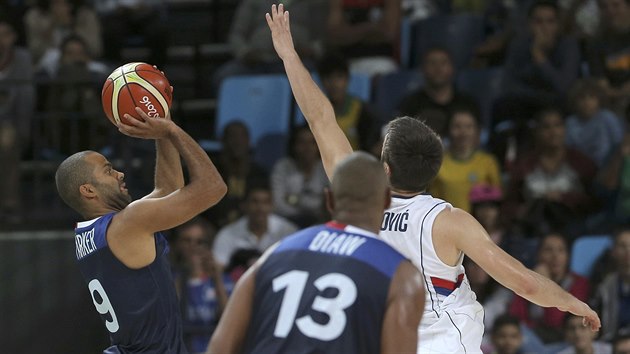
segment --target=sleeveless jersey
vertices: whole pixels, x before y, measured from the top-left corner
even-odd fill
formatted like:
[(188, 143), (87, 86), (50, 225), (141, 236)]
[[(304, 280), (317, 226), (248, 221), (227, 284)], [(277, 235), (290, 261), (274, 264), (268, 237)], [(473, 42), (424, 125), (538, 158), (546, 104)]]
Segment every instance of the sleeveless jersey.
[(464, 354), (481, 353), (480, 347), (483, 334), (483, 307), (476, 301), (476, 297), (466, 278), (462, 264), (463, 253), (455, 266), (449, 266), (439, 259), (434, 248), (432, 230), (436, 216), (443, 210), (452, 206), (446, 202), (428, 195), (418, 195), (410, 198), (396, 196), (392, 196), (392, 203), (389, 209), (385, 212), (379, 236), (412, 261), (423, 274), (426, 290), (425, 307), (422, 320), (418, 329), (419, 333), (417, 353), (448, 354)]
[(167, 255), (169, 251), (168, 243), (162, 234), (155, 233), (156, 259), (149, 265), (140, 269), (130, 269), (120, 262), (113, 254), (108, 246), (106, 236), (107, 229), (115, 213), (111, 213), (92, 220), (78, 223), (75, 232), (76, 255), (80, 270), (87, 284), (95, 306), (110, 334), (112, 345), (104, 353), (187, 353), (182, 338), (182, 325), (178, 301)]
[(245, 353), (380, 353), (382, 326), (391, 280), (401, 262), (405, 260), (402, 255), (367, 231), (351, 226), (329, 223), (303, 230), (283, 240), (258, 270), (255, 281), (254, 306), (245, 346)]

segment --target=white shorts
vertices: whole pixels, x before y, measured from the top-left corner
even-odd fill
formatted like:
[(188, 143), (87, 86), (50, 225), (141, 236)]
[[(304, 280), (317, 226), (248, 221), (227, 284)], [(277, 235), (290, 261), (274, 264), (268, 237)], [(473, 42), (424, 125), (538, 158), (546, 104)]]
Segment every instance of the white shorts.
[(481, 344), (484, 331), (483, 317), (484, 313), (482, 305), (476, 301), (464, 300), (465, 296), (457, 296), (462, 288), (458, 288), (441, 303), (441, 310), (437, 312), (426, 312), (423, 316), (419, 329), (418, 348), (417, 354), (472, 354), (482, 353)]

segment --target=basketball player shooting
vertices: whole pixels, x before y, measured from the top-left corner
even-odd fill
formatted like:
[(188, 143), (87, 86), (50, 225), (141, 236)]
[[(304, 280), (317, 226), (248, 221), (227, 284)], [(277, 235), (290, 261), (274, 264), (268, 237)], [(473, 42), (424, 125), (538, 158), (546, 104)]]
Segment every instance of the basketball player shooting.
[[(137, 114), (145, 121), (125, 116), (130, 125), (118, 123), (119, 131), (131, 137), (156, 140), (155, 190), (143, 198), (132, 202), (124, 181), (124, 174), (116, 170), (106, 158), (97, 152), (83, 151), (70, 156), (59, 165), (55, 177), (57, 189), (63, 201), (84, 217), (84, 221), (78, 223), (75, 231), (76, 255), (80, 270), (87, 284), (94, 303), (110, 335), (112, 346), (103, 353), (186, 353), (182, 335), (182, 326), (179, 306), (168, 260), (168, 243), (160, 231), (176, 227), (215, 204), (225, 195), (227, 188), (209, 157), (194, 140), (169, 118), (151, 117), (136, 107)], [(191, 180), (184, 186), (180, 154), (187, 166)]]
[(425, 299), (421, 273), (402, 255), (377, 237), (384, 211), (391, 201), (386, 177), (378, 159), (360, 151), (349, 156), (337, 166), (327, 196), (327, 205), (333, 217), (333, 222), (308, 228), (286, 238), (266, 252), (257, 263), (248, 270), (238, 283), (209, 345), (208, 353), (363, 353), (367, 354), (388, 353), (416, 353), (417, 328), (421, 318)]
[[(418, 353), (467, 353), (479, 352), (483, 333), (483, 308), (477, 301), (466, 278), (462, 262), (465, 254), (500, 283), (524, 298), (542, 307), (555, 307), (582, 317), (584, 325), (595, 331), (601, 327), (600, 318), (589, 306), (580, 301), (549, 279), (527, 268), (496, 245), (477, 221), (469, 214), (425, 193), (428, 184), (437, 174), (442, 162), (442, 145), (438, 136), (426, 125), (415, 118), (401, 117), (389, 122), (381, 157), (392, 193), (392, 204), (385, 213), (379, 236), (412, 261), (423, 274), (426, 290), (426, 298), (423, 319), (419, 327)], [(295, 51), (291, 37), (289, 15), (281, 4), (272, 6), (271, 12), (265, 15), (271, 31), (274, 47), (282, 60), (296, 100), (306, 118), (318, 144), (326, 172), (330, 178), (336, 165), (352, 151), (350, 144), (337, 123), (332, 105), (314, 82)]]

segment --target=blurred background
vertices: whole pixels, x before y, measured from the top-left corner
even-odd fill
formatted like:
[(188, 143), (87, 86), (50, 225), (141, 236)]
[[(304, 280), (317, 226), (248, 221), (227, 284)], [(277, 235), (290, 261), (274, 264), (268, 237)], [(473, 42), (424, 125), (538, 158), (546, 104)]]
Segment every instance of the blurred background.
[[(500, 246), (529, 267), (553, 279), (571, 293), (596, 307), (604, 323), (601, 331), (594, 336), (561, 312), (531, 305), (500, 286), (470, 260), (465, 260), (467, 275), (486, 311), (484, 353), (622, 353), (630, 344), (630, 133), (630, 0), (287, 0), (296, 50), (334, 106), (338, 122), (354, 147), (379, 156), (386, 124), (396, 116), (407, 115), (422, 119), (441, 135), (445, 148), (444, 164), (428, 192), (473, 214)], [(236, 280), (267, 246), (298, 229), (328, 220), (322, 197), (327, 181), (314, 139), (292, 96), (282, 65), (274, 51), (264, 17), (272, 0), (5, 0), (0, 3), (0, 303), (0, 348), (7, 353), (96, 353), (107, 347), (109, 340), (76, 265), (72, 230), (79, 217), (57, 197), (53, 175), (59, 163), (72, 153), (87, 149), (101, 152), (123, 173), (131, 194), (138, 199), (153, 189), (154, 143), (123, 137), (103, 115), (100, 97), (102, 85), (113, 68), (139, 60), (159, 66), (174, 87), (172, 118), (200, 143), (216, 163), (230, 190), (222, 202), (176, 230), (168, 230), (189, 350), (202, 353)], [(233, 239), (250, 239), (248, 248), (237, 247)]]

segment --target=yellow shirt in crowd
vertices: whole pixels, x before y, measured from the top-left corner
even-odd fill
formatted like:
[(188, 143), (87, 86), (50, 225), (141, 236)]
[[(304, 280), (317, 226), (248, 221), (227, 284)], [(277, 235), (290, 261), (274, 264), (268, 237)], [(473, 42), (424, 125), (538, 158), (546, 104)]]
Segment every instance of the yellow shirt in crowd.
[(470, 213), (471, 207), (469, 200), (469, 194), (472, 187), (478, 184), (485, 184), (495, 186), (501, 188), (501, 179), (498, 164), (494, 156), (482, 151), (478, 150), (468, 159), (464, 161), (455, 159), (449, 151), (445, 153), (444, 160), (437, 176), (428, 189), (432, 196), (443, 199), (450, 203), (455, 207), (460, 208)]

